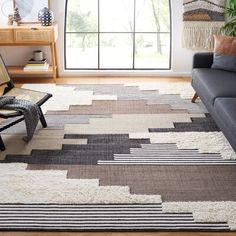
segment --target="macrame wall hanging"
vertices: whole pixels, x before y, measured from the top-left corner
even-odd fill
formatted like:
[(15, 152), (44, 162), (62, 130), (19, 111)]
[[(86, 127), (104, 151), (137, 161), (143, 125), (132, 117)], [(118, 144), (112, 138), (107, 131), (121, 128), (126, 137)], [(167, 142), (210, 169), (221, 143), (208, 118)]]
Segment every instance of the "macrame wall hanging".
[(213, 34), (220, 34), (220, 29), (224, 24), (225, 20), (224, 11), (225, 13), (226, 0), (183, 0), (183, 7), (184, 11), (183, 16), (183, 27), (182, 43), (183, 47), (191, 49), (197, 49), (212, 50), (214, 46)]

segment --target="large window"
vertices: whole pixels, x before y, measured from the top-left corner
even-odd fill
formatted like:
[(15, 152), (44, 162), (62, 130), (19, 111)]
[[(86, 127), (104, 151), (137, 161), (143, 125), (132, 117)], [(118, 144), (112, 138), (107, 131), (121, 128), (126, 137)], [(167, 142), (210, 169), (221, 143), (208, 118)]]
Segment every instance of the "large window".
[(67, 0), (66, 7), (65, 40), (65, 65), (66, 69), (117, 69), (132, 70), (139, 69), (170, 69), (171, 53), (171, 44), (170, 5), (169, 0)]

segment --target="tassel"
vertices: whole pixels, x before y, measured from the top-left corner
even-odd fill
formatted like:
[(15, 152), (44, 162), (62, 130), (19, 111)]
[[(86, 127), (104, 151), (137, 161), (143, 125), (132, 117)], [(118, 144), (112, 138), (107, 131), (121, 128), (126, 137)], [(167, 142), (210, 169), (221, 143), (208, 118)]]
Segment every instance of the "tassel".
[(183, 22), (184, 25), (182, 37), (182, 46), (185, 48), (192, 49), (196, 49), (213, 50), (214, 46), (214, 40), (213, 35), (221, 34), (220, 33), (220, 29), (224, 24), (224, 22), (220, 21), (221, 22), (203, 21), (187, 21)]

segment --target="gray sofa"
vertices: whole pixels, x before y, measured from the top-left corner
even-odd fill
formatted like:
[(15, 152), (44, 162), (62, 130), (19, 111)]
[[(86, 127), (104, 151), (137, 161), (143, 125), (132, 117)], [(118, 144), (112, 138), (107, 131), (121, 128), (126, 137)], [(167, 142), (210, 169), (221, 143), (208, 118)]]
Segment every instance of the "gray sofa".
[(213, 53), (195, 53), (193, 60), (192, 83), (193, 88), (196, 92), (191, 102), (195, 102), (196, 98), (199, 96), (213, 118), (230, 143), (234, 150), (236, 151), (236, 73), (222, 70), (214, 69), (210, 69), (213, 62)]

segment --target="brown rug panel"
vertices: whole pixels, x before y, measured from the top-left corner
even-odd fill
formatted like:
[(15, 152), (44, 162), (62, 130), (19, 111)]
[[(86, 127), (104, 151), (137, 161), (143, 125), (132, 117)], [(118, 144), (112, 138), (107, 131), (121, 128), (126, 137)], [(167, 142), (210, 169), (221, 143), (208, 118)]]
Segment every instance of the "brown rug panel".
[(147, 101), (143, 100), (137, 101), (110, 101), (104, 100), (106, 101), (94, 101), (93, 100), (92, 105), (88, 106), (78, 105), (72, 105), (68, 111), (48, 111), (47, 114), (68, 115), (75, 115), (82, 114), (80, 115), (91, 114), (95, 115), (98, 114), (104, 114), (102, 115), (109, 114), (147, 114), (170, 113), (188, 113), (188, 111), (184, 109), (171, 109), (171, 105), (159, 104), (155, 104), (147, 105)]
[(28, 165), (28, 169), (33, 170), (46, 170), (50, 169), (57, 170), (68, 170), (67, 178), (82, 179), (100, 179), (100, 186), (112, 186), (116, 185), (121, 186), (129, 186), (132, 194), (160, 194), (163, 201), (236, 201), (236, 166), (162, 166), (140, 165), (132, 165), (128, 166), (122, 165), (110, 165), (106, 166), (98, 165), (78, 165), (74, 166), (66, 165)]

